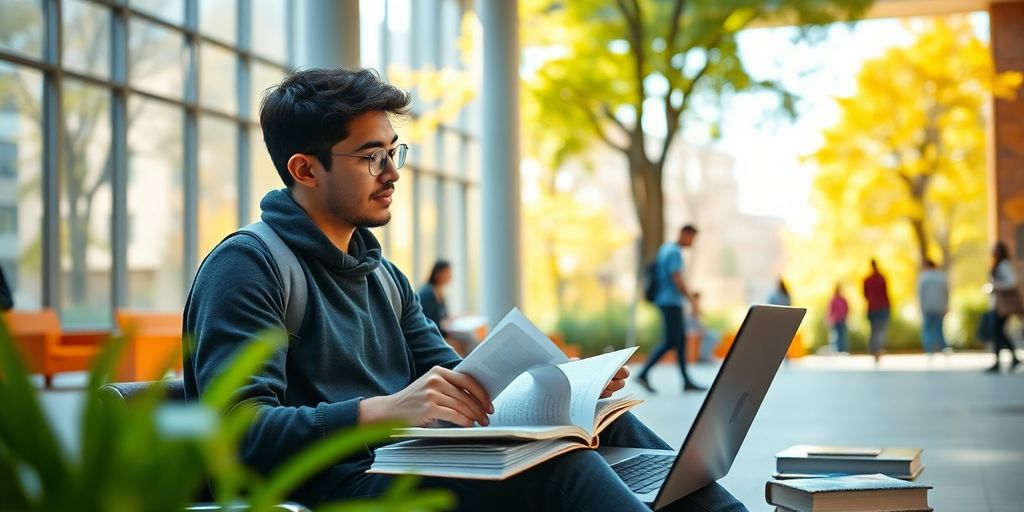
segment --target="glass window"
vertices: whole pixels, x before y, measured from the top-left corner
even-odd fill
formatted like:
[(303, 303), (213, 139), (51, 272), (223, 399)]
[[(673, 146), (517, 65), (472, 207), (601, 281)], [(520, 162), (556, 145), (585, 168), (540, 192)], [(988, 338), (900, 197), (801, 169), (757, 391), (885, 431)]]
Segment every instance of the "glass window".
[(438, 233), (438, 180), (433, 176), (421, 173), (417, 177), (418, 210), (416, 216), (418, 223), (420, 246), (416, 248), (416, 254), (419, 255), (418, 264), (415, 275), (418, 277), (427, 275), (432, 264), (439, 257), (437, 241)]
[(42, 76), (38, 72), (0, 62), (0, 145), (3, 149), (0, 165), (0, 204), (5, 208), (16, 207), (15, 232), (11, 233), (5, 228), (0, 235), (0, 265), (11, 289), (16, 307), (20, 309), (39, 309), (42, 301), (42, 220), (43, 215), (42, 188), (42, 149), (41, 120)]
[(18, 53), (36, 57), (41, 57), (43, 53), (44, 20), (41, 1), (37, 0), (3, 0), (3, 15), (0, 19), (0, 48)]
[(458, 40), (461, 30), (461, 21), (462, 15), (458, 0), (441, 0), (441, 10), (440, 14), (441, 18), (441, 36), (439, 39), (441, 47), (441, 62), (437, 63), (439, 68), (449, 68), (456, 69), (462, 67), (459, 58)]
[(443, 167), (441, 171), (447, 174), (454, 175), (460, 175), (464, 166), (462, 155), (462, 137), (456, 132), (452, 130), (444, 130), (442, 133), (443, 140), (442, 155)]
[(202, 105), (211, 108), (233, 114), (237, 112), (236, 80), (237, 74), (237, 59), (235, 53), (211, 43), (203, 43), (200, 47), (200, 97)]
[(432, 171), (436, 171), (437, 167), (437, 154), (436, 132), (432, 132), (416, 143), (410, 152), (410, 158), (415, 158), (415, 162), (418, 168)]
[[(287, 74), (284, 69), (268, 65), (258, 62), (253, 62), (251, 75), (250, 112), (253, 120), (259, 120), (260, 105), (264, 92), (269, 88), (279, 83)], [(259, 140), (262, 147), (262, 133), (259, 138), (254, 140)]]
[(252, 52), (280, 62), (286, 60), (287, 52), (286, 38), (287, 32), (285, 25), (287, 2), (283, 0), (251, 0), (253, 18), (252, 23)]
[(383, 30), (385, 2), (378, 0), (360, 0), (359, 10), (360, 14), (360, 62), (362, 66), (384, 71), (381, 53)]
[(250, 130), (251, 191), (249, 195), (251, 202), (250, 210), (252, 218), (243, 220), (244, 223), (260, 220), (261, 210), (259, 204), (268, 191), (285, 187), (272, 162), (263, 140), (261, 129), (257, 127)]
[(402, 179), (395, 183), (395, 189), (391, 206), (392, 218), (388, 226), (387, 238), (389, 245), (389, 252), (385, 256), (407, 274), (411, 281), (416, 282), (419, 278), (415, 273), (413, 266), (413, 235), (414, 231), (413, 216), (413, 175), (416, 171), (407, 164), (402, 170)]
[(132, 8), (137, 9), (155, 17), (162, 19), (171, 23), (179, 25), (184, 22), (184, 0), (131, 0), (130, 4)]
[(183, 94), (184, 72), (183, 67), (185, 48), (183, 36), (179, 33), (140, 19), (132, 18), (129, 23), (129, 46), (128, 51), (130, 82), (133, 86), (145, 91), (175, 99), (181, 99)]
[(184, 270), (184, 212), (182, 119), (183, 113), (180, 107), (140, 97), (132, 97), (129, 102), (127, 199), (128, 227), (127, 264), (128, 306), (132, 308), (164, 311), (179, 310), (183, 307)]
[(110, 93), (107, 89), (68, 79), (64, 83), (62, 99), (65, 119), (63, 138), (63, 163), (59, 176), (61, 241), (60, 252), (62, 321), (68, 325), (87, 326), (108, 326), (111, 320), (110, 301), (111, 263), (110, 233), (112, 205), (110, 146), (111, 136), (110, 113)]
[(109, 9), (94, 3), (77, 0), (66, 0), (62, 5), (62, 17), (63, 61), (66, 68), (79, 72), (107, 78), (110, 74), (110, 52), (111, 16)]
[(467, 175), (469, 179), (475, 182), (479, 180), (480, 176), (480, 156), (479, 143), (476, 139), (471, 139), (466, 141), (464, 166)]
[(200, 262), (220, 240), (239, 226), (237, 211), (238, 192), (237, 190), (236, 125), (231, 122), (209, 116), (200, 117), (199, 128), (199, 180), (198, 203), (198, 257)]
[(205, 35), (218, 40), (234, 44), (237, 39), (237, 25), (236, 4), (235, 0), (200, 0), (199, 5), (199, 30)]
[(387, 4), (387, 27), (389, 32), (388, 43), (390, 53), (387, 57), (389, 65), (404, 65), (408, 66), (412, 64), (410, 55), (411, 41), (409, 31), (411, 12), (410, 0), (389, 0)]

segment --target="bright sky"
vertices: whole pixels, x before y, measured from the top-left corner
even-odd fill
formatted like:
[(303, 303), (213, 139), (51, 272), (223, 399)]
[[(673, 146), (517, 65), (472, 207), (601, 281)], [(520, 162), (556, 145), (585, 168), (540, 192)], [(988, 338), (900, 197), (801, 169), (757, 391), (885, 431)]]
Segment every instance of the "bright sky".
[[(776, 96), (767, 94), (745, 95), (732, 98), (724, 115), (723, 138), (710, 144), (734, 156), (736, 178), (739, 183), (739, 207), (746, 213), (780, 217), (796, 232), (809, 234), (816, 216), (809, 199), (813, 169), (799, 162), (799, 157), (813, 152), (821, 143), (820, 132), (836, 121), (838, 113), (831, 98), (851, 95), (855, 92), (856, 76), (863, 62), (880, 56), (888, 47), (909, 45), (914, 39), (911, 29), (921, 20), (864, 20), (851, 28), (847, 25), (832, 26), (824, 40), (813, 46), (793, 44), (792, 40), (795, 30), (791, 28), (756, 29), (742, 32), (739, 41), (743, 61), (755, 79), (781, 79), (784, 86), (802, 98), (798, 106), (799, 117), (795, 122), (766, 120), (765, 112), (774, 108)], [(989, 38), (987, 12), (971, 14), (970, 19), (979, 37), (986, 42)], [(686, 132), (686, 138), (695, 143), (707, 143), (707, 136), (697, 129)]]

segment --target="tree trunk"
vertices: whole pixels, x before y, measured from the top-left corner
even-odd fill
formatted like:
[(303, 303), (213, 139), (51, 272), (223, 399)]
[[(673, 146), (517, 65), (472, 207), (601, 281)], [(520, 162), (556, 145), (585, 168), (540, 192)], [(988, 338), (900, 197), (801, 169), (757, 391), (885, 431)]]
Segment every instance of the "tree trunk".
[(641, 264), (651, 261), (657, 253), (659, 247), (664, 241), (664, 198), (661, 180), (663, 171), (654, 164), (641, 157), (636, 158), (630, 157), (630, 173), (634, 206), (641, 230), (640, 259)]

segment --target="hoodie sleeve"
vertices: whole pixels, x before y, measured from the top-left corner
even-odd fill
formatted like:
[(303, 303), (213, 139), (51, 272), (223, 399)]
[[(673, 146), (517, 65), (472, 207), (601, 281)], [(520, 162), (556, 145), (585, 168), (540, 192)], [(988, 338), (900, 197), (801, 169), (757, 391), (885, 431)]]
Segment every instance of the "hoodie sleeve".
[(415, 378), (421, 376), (434, 366), (440, 366), (451, 369), (462, 360), (455, 351), (446, 343), (437, 326), (425, 316), (418, 295), (413, 291), (408, 279), (390, 261), (384, 260), (389, 272), (396, 280), (403, 303), (401, 319), (401, 326), (404, 337), (413, 356), (415, 367)]
[[(191, 377), (199, 394), (229, 365), (237, 350), (266, 329), (284, 329), (284, 297), (273, 259), (256, 239), (240, 235), (227, 240), (211, 253), (200, 268), (185, 308), (185, 331), (192, 339), (187, 361), (186, 380)], [(287, 348), (283, 347), (274, 353), (262, 368), (237, 393), (233, 407), (244, 404), (255, 406), (259, 412), (243, 443), (241, 453), (245, 462), (260, 471), (267, 472), (293, 454), (337, 429), (357, 424), (359, 398), (338, 402), (296, 407), (283, 405), (287, 383), (286, 370)]]

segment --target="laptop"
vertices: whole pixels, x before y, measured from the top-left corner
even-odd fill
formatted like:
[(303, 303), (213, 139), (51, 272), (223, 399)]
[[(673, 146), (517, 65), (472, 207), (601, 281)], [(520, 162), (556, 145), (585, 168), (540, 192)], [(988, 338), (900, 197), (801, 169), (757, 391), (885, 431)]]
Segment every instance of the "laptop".
[(744, 439), (805, 314), (805, 309), (779, 306), (755, 305), (750, 308), (720, 369), (679, 451), (615, 447), (601, 447), (598, 451), (641, 501), (650, 504), (656, 510), (666, 507), (679, 499), (724, 477), (729, 471)]

